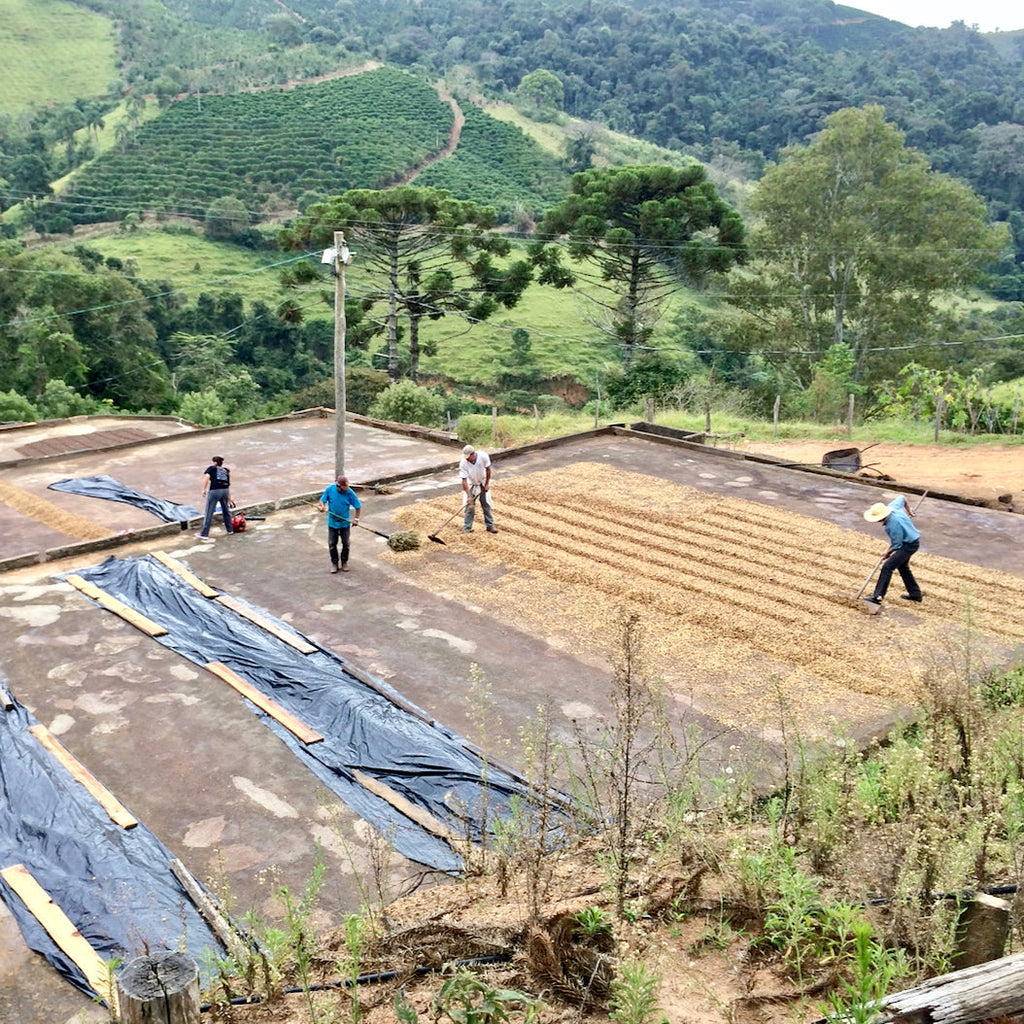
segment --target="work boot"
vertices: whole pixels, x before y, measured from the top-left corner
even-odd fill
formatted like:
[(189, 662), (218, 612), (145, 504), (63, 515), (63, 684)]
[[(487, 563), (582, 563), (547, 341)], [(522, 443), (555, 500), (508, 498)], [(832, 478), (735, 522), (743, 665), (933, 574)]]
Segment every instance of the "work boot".
[(492, 525), (491, 525), (487, 527), (487, 532), (495, 534), (499, 532), (498, 531), (496, 527)]
[(905, 600), (914, 602), (918, 603), (922, 602), (922, 595), (901, 594), (900, 597)]
[(330, 571), (331, 574), (335, 574), (339, 572), (339, 566), (337, 565), (333, 565)]

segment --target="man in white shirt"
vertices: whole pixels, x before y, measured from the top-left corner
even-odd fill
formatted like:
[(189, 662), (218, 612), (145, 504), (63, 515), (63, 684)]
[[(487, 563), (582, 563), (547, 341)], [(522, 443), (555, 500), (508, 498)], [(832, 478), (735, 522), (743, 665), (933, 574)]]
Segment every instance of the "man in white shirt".
[(478, 451), (471, 445), (467, 444), (462, 451), (463, 457), (458, 468), (464, 494), (463, 501), (464, 509), (463, 532), (471, 532), (474, 520), (476, 502), (479, 497), (487, 532), (492, 533), (498, 532), (494, 524), (490, 495), (491, 461), (486, 452)]

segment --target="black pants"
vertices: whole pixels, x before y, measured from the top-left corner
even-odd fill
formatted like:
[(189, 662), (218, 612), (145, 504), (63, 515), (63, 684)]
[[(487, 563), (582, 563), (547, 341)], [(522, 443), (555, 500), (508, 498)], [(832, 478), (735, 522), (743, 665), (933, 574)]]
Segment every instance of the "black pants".
[(328, 547), (332, 565), (339, 566), (338, 547), (338, 541), (341, 540), (341, 553), (340, 564), (343, 566), (347, 564), (349, 552), (351, 527), (334, 527), (328, 526)]
[(920, 587), (912, 573), (909, 566), (910, 557), (918, 551), (920, 541), (914, 541), (903, 545), (892, 553), (883, 563), (875, 586), (873, 595), (876, 600), (881, 600), (887, 592), (893, 572), (898, 570), (909, 596), (916, 599), (922, 597)]

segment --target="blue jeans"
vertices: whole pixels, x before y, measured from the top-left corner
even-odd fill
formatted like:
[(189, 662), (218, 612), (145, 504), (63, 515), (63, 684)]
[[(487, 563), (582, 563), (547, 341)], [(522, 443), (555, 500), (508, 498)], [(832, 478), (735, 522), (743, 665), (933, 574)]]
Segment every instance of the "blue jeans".
[(233, 517), (230, 510), (229, 497), (229, 489), (210, 489), (207, 494), (203, 525), (200, 531), (200, 536), (207, 537), (218, 504), (221, 509), (224, 526), (227, 533), (233, 533), (232, 522)]
[(881, 600), (887, 592), (893, 572), (898, 570), (909, 596), (916, 599), (922, 597), (920, 587), (912, 573), (909, 566), (910, 557), (918, 551), (920, 541), (914, 541), (904, 544), (893, 552), (883, 563), (873, 594), (875, 600)]
[(474, 523), (476, 501), (479, 499), (486, 527), (490, 529), (494, 526), (492, 509), (489, 492), (480, 491), (479, 495), (468, 497), (464, 510), (463, 531), (469, 531)]

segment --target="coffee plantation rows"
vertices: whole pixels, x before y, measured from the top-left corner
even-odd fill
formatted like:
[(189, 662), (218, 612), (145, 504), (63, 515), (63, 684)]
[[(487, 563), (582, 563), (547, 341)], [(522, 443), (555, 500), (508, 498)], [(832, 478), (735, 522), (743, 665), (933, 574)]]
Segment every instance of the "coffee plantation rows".
[(457, 151), (426, 170), (416, 178), (416, 184), (449, 190), (453, 195), (497, 208), (503, 215), (517, 208), (536, 219), (553, 204), (563, 198), (568, 190), (569, 175), (559, 161), (545, 153), (516, 126), (493, 118), (477, 108), (468, 106), (464, 108), (465, 122)]
[(243, 201), (254, 217), (277, 206), (294, 207), (302, 192), (333, 194), (355, 187), (385, 188), (446, 144), (453, 121), (452, 110), (426, 82), (393, 68), (381, 68), (367, 73), (292, 89), (178, 100), (159, 118), (140, 127), (132, 146), (105, 154), (78, 173), (70, 188), (44, 210), (44, 215), (64, 214), (74, 223), (113, 222), (144, 211), (202, 217), (213, 199), (230, 196)]

